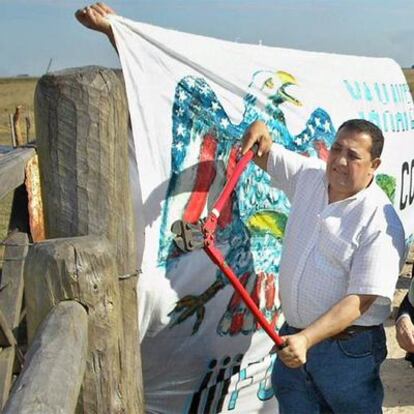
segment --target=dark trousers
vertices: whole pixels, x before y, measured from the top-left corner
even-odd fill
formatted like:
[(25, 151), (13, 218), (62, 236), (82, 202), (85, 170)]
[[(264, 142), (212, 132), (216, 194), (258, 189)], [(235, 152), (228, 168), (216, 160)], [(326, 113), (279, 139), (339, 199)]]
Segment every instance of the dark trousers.
[[(382, 325), (373, 329), (361, 332), (348, 339), (338, 340), (328, 339), (312, 347), (308, 352), (306, 365), (296, 369), (288, 368), (280, 359), (276, 360), (272, 375), (272, 383), (274, 391), (279, 403), (280, 414), (320, 414), (324, 413), (347, 414), (373, 414), (382, 413), (383, 388), (379, 373), (380, 365), (387, 355), (385, 333)], [(285, 324), (280, 331), (280, 335), (291, 335), (298, 331)]]

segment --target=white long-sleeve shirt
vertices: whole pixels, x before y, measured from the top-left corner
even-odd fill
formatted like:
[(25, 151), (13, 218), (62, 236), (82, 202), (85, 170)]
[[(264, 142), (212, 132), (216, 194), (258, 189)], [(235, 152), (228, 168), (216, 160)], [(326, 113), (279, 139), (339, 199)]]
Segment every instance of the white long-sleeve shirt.
[(373, 181), (367, 188), (344, 200), (328, 204), (328, 185), (325, 169), (326, 164), (320, 160), (307, 158), (287, 150), (274, 143), (268, 161), (267, 169), (272, 178), (272, 184), (286, 193), (292, 206), (286, 229), (280, 268), (279, 288), (283, 312), (288, 323), (297, 328), (305, 328), (325, 313), (336, 303), (349, 294), (366, 294), (379, 296), (371, 307), (354, 324), (367, 326), (381, 324), (388, 316), (405, 248), (404, 231), (401, 223), (393, 207), (385, 194)]

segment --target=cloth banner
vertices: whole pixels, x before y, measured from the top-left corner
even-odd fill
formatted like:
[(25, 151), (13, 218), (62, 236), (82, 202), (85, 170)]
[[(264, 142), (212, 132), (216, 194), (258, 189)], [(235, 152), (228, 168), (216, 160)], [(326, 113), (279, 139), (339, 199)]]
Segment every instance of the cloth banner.
[[(382, 166), (376, 178), (399, 212), (408, 236), (413, 233), (414, 169), (414, 108), (408, 86), (399, 66), (393, 60), (318, 53), (236, 43), (183, 33), (136, 22), (113, 15), (111, 21), (125, 79), (135, 145), (139, 179), (134, 191), (142, 193), (141, 238), (145, 237), (141, 276), (139, 280), (139, 309), (146, 410), (151, 413), (274, 413), (278, 411), (270, 380), (275, 355), (269, 353), (273, 343), (258, 325), (224, 276), (202, 250), (184, 254), (174, 246), (171, 224), (179, 219), (195, 222), (206, 215), (234, 169), (242, 136), (247, 126), (257, 118), (266, 122), (275, 141), (303, 155), (325, 159), (340, 124), (349, 118), (366, 118), (381, 127), (386, 137)], [(283, 322), (278, 295), (278, 268), (284, 231), (289, 209), (286, 195), (270, 186), (270, 176), (251, 163), (242, 175), (233, 195), (220, 217), (217, 236), (217, 245), (271, 325), (278, 330)]]

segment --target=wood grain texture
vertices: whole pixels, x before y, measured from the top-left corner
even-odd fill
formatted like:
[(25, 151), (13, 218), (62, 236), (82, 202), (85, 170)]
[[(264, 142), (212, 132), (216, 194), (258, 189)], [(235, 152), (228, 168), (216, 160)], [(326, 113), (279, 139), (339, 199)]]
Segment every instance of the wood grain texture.
[[(128, 158), (128, 109), (122, 76), (112, 70), (98, 67), (78, 68), (46, 75), (39, 80), (35, 96), (35, 110), (39, 161), (45, 216), (46, 238), (88, 235), (103, 235), (111, 242), (117, 266), (117, 275), (134, 274), (137, 269), (137, 253), (134, 218), (129, 183)], [(143, 397), (140, 361), (136, 289), (137, 275), (120, 282), (122, 305), (123, 335), (121, 359), (123, 375), (120, 386), (121, 399), (125, 402), (126, 413), (143, 413)]]
[(14, 384), (11, 394), (3, 411), (4, 414), (38, 414), (75, 413), (79, 393), (85, 372), (88, 334), (87, 317), (86, 311), (79, 303), (72, 301), (67, 301), (60, 303), (52, 309), (41, 325), (26, 355), (26, 360), (22, 372)]
[[(25, 260), (28, 250), (28, 236), (24, 233), (13, 233), (6, 241), (6, 246), (3, 261), (3, 265), (1, 278), (0, 301), (0, 309), (4, 317), (4, 321), (12, 332), (15, 333), (20, 323), (20, 317), (23, 299), (24, 281), (23, 273)], [(10, 345), (10, 340), (6, 338), (4, 334), (0, 331), (0, 346), (6, 346)]]
[(12, 382), (13, 372), (13, 368), (15, 357), (15, 347), (8, 347), (6, 348), (0, 349), (0, 408), (3, 408), (9, 397)]
[(88, 351), (85, 377), (79, 404), (81, 411), (89, 414), (98, 413), (125, 413), (127, 404), (120, 387), (124, 374), (121, 368), (121, 359), (123, 343), (123, 334), (119, 286), (116, 276), (117, 272), (112, 245), (102, 237), (94, 236), (85, 236), (81, 237), (53, 239), (40, 242), (30, 246), (25, 268), (25, 287), (28, 335), (31, 342), (41, 322), (53, 307), (65, 300), (76, 300), (84, 306), (88, 314)]
[(0, 190), (0, 199), (2, 198), (22, 184), (24, 183), (25, 175), (25, 168), (27, 161), (35, 155), (35, 150), (32, 148), (17, 148), (5, 154), (0, 154), (0, 175), (1, 179)]

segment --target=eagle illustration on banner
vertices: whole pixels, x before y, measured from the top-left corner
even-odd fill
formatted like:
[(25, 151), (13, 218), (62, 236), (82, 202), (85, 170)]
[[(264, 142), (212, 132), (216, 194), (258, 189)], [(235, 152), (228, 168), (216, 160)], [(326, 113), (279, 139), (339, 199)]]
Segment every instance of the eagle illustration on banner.
[[(301, 133), (295, 136), (290, 133), (281, 106), (286, 105), (301, 106), (301, 102), (288, 93), (287, 89), (297, 84), (295, 77), (284, 71), (257, 71), (253, 75), (244, 99), (244, 111), (242, 121), (236, 125), (230, 119), (213, 90), (203, 78), (185, 77), (177, 84), (172, 111), (173, 126), (172, 161), (171, 176), (162, 213), (158, 259), (158, 265), (165, 267), (168, 279), (168, 271), (184, 254), (174, 245), (170, 227), (175, 220), (182, 219), (193, 224), (204, 217), (232, 173), (238, 158), (241, 139), (246, 128), (255, 120), (262, 120), (267, 124), (274, 140), (289, 149), (307, 156), (315, 156), (325, 160), (335, 136), (335, 129), (327, 112), (320, 108), (314, 110)], [(218, 224), (217, 243), (226, 252), (225, 259), (239, 278), (271, 325), (277, 328), (280, 306), (277, 290), (278, 268), (284, 231), (290, 206), (285, 194), (271, 186), (269, 175), (251, 162), (240, 179), (234, 193), (220, 216)], [(229, 283), (221, 271), (217, 270), (216, 279), (205, 291), (182, 297), (170, 313), (172, 327), (193, 317), (193, 334), (197, 332), (203, 321), (208, 301)], [(250, 334), (261, 328), (236, 292), (232, 297), (217, 327), (217, 334), (222, 335)]]

